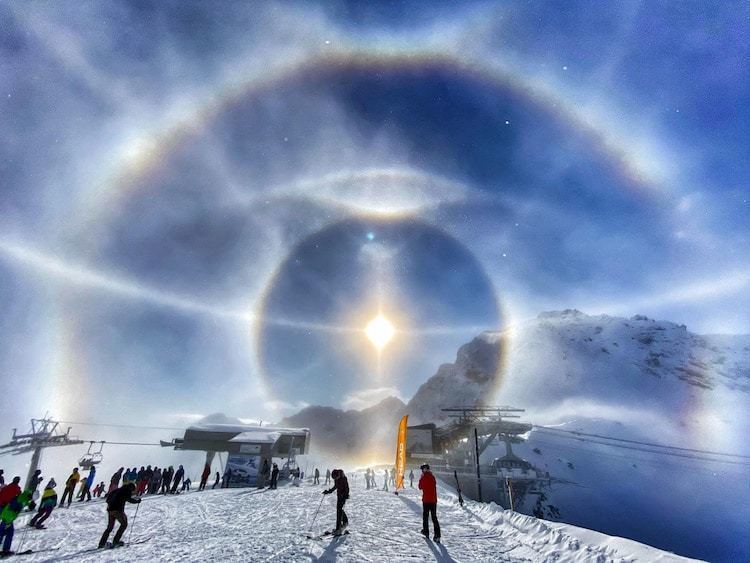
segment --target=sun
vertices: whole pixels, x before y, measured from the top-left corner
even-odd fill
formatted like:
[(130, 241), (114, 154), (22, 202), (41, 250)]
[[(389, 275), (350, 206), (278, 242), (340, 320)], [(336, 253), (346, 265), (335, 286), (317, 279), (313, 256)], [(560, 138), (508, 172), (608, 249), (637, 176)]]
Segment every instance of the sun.
[(365, 329), (365, 333), (374, 346), (379, 350), (381, 350), (391, 341), (395, 334), (395, 329), (392, 323), (381, 314), (379, 314), (368, 323)]

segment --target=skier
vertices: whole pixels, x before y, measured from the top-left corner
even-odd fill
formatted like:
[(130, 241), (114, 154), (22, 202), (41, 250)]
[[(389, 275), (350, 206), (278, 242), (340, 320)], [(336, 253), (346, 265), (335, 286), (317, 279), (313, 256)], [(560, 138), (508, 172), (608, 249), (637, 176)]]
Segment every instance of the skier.
[(182, 490), (182, 492), (188, 491), (189, 493), (190, 489), (191, 481), (189, 477), (183, 481)]
[[(6, 556), (14, 554), (10, 551), (14, 533), (14, 522), (24, 507), (27, 506), (31, 499), (31, 492), (27, 489), (12, 499), (9, 503), (5, 505), (0, 513), (0, 537), (3, 541), (1, 556)], [(7, 489), (11, 485), (3, 488)]]
[(91, 501), (91, 488), (94, 482), (96, 471), (95, 467), (93, 466), (89, 469), (89, 474), (83, 483), (83, 489), (79, 498), (79, 502), (83, 501), (85, 496), (87, 501)]
[(184, 468), (180, 464), (175, 474), (171, 490), (171, 494), (177, 494), (177, 489), (184, 475)]
[(0, 491), (0, 509), (1, 509), (8, 504), (20, 494), (21, 490), (19, 485), (20, 481), (20, 477), (17, 476), (13, 478), (11, 483), (3, 487)]
[(337, 493), (336, 518), (336, 526), (332, 535), (341, 535), (348, 526), (348, 518), (344, 510), (344, 506), (349, 496), (349, 488), (347, 478), (342, 469), (334, 469), (331, 473), (334, 483), (332, 488), (323, 491), (324, 495), (330, 494), (335, 490)]
[(410, 484), (410, 488), (413, 488), (414, 473), (412, 468), (409, 474)]
[(231, 468), (227, 467), (224, 473), (222, 481), (222, 488), (227, 488), (229, 487), (229, 483), (231, 476)]
[(37, 514), (29, 521), (28, 526), (37, 528), (38, 529), (43, 529), (46, 527), (43, 524), (45, 520), (49, 517), (57, 503), (57, 494), (55, 490), (56, 484), (55, 480), (52, 478), (46, 485), (41, 498)]
[(169, 466), (162, 474), (161, 494), (167, 494), (171, 489), (171, 482), (173, 477), (175, 473), (173, 466)]
[(155, 466), (151, 479), (149, 487), (149, 494), (154, 494), (158, 493), (160, 487), (162, 482), (162, 470)]
[(60, 503), (61, 508), (65, 501), (67, 495), (68, 501), (68, 509), (72, 503), (73, 495), (74, 491), (77, 484), (80, 479), (80, 475), (77, 467), (76, 467), (66, 481), (65, 488)]
[(220, 481), (220, 473), (217, 471), (215, 475), (215, 482), (212, 487), (212, 491), (214, 489), (219, 485)]
[(384, 491), (388, 491), (389, 490), (388, 486), (389, 478), (388, 470), (386, 468), (384, 471), (384, 486), (382, 490)]
[(32, 498), (28, 506), (28, 510), (31, 511), (36, 508), (36, 504), (34, 500), (34, 495), (37, 490), (39, 485), (43, 479), (41, 476), (41, 470), (37, 468), (27, 484), (26, 489), (30, 490)]
[(431, 516), (434, 534), (433, 541), (440, 543), (440, 528), (436, 513), (437, 499), (436, 481), (434, 476), (431, 472), (428, 464), (424, 464), (419, 468), (423, 471), (417, 487), (422, 491), (423, 515), (423, 526), (421, 532), (425, 537), (429, 537), (428, 517)]
[(319, 483), (320, 473), (318, 468), (316, 467), (314, 471), (314, 476), (313, 483), (314, 485), (318, 485)]
[[(120, 467), (117, 472), (114, 473), (111, 478), (109, 487), (108, 492), (112, 492), (114, 490), (119, 487), (120, 480), (123, 476), (123, 472), (124, 468)], [(129, 473), (130, 469), (129, 467), (127, 473)]]
[(327, 485), (329, 484), (331, 476), (331, 472), (330, 469), (327, 469), (326, 472), (326, 476), (325, 483), (323, 484)]
[(264, 459), (261, 469), (259, 473), (258, 486), (260, 489), (264, 488), (267, 481), (270, 475), (270, 468), (267, 459)]
[(277, 483), (278, 479), (279, 471), (278, 467), (276, 463), (273, 463), (273, 468), (271, 472), (271, 476), (270, 489), (277, 489)]
[(147, 473), (151, 470), (149, 465), (147, 470), (142, 466), (137, 473), (136, 480), (136, 485), (137, 495), (140, 496), (144, 494), (145, 490), (146, 484), (151, 477)]
[(132, 498), (136, 487), (130, 483), (119, 488), (107, 495), (107, 507), (108, 523), (98, 545), (99, 548), (103, 548), (107, 545), (107, 540), (114, 527), (115, 522), (119, 522), (120, 525), (113, 539), (112, 546), (115, 547), (124, 545), (121, 539), (128, 524), (127, 516), (124, 510), (125, 502), (136, 504), (141, 502), (140, 498)]
[(204, 469), (201, 475), (201, 478), (198, 491), (201, 491), (205, 489), (207, 482), (208, 479), (210, 475), (210, 466), (207, 462), (204, 467)]

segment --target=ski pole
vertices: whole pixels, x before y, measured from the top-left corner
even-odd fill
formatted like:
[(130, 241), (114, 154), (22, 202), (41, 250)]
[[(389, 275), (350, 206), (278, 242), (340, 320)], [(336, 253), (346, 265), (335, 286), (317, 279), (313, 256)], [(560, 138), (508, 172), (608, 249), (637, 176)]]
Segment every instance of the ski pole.
[(137, 517), (138, 511), (140, 505), (140, 501), (139, 503), (137, 503), (136, 509), (131, 526), (131, 527), (128, 539), (129, 544), (132, 537), (132, 534), (135, 522)]
[(322, 497), (317, 509), (315, 513), (309, 528), (309, 532), (307, 533), (312, 533), (312, 530), (315, 520), (316, 522), (317, 516), (322, 505), (324, 498), (325, 500), (325, 495), (322, 495)]
[(17, 553), (21, 553), (21, 548), (23, 547), (25, 540), (26, 533), (28, 532), (28, 527), (29, 529), (28, 523), (30, 520), (30, 518), (27, 518), (26, 524), (24, 526), (24, 531), (21, 537), (21, 541), (18, 548), (17, 549)]

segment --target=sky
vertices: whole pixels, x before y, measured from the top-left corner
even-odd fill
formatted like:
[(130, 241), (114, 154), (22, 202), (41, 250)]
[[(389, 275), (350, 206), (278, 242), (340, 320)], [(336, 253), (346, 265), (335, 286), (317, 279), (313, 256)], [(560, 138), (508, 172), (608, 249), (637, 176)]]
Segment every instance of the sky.
[[(750, 103), (750, 5), (745, 2), (283, 2), (2, 2), (0, 6), (0, 313), (0, 421), (2, 428), (21, 427), (46, 412), (61, 419), (179, 425), (216, 411), (249, 419), (277, 420), (311, 403), (361, 409), (390, 394), (408, 400), (441, 363), (454, 361), (457, 348), (484, 330), (499, 330), (548, 310), (576, 308), (590, 314), (643, 315), (686, 324), (693, 333), (750, 334)], [(363, 329), (381, 313), (397, 330), (392, 343), (377, 351)]]

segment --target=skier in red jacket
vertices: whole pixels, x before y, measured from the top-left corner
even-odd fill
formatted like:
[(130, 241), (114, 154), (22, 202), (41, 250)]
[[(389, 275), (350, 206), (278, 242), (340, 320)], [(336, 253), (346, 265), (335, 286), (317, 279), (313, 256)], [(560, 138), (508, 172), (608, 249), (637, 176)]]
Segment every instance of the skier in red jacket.
[(428, 464), (424, 464), (419, 468), (423, 471), (417, 487), (422, 491), (423, 515), (423, 527), (421, 532), (425, 537), (429, 537), (428, 516), (431, 515), (434, 531), (433, 541), (440, 543), (440, 528), (436, 513), (437, 503), (437, 497), (436, 480), (434, 476), (431, 472)]

